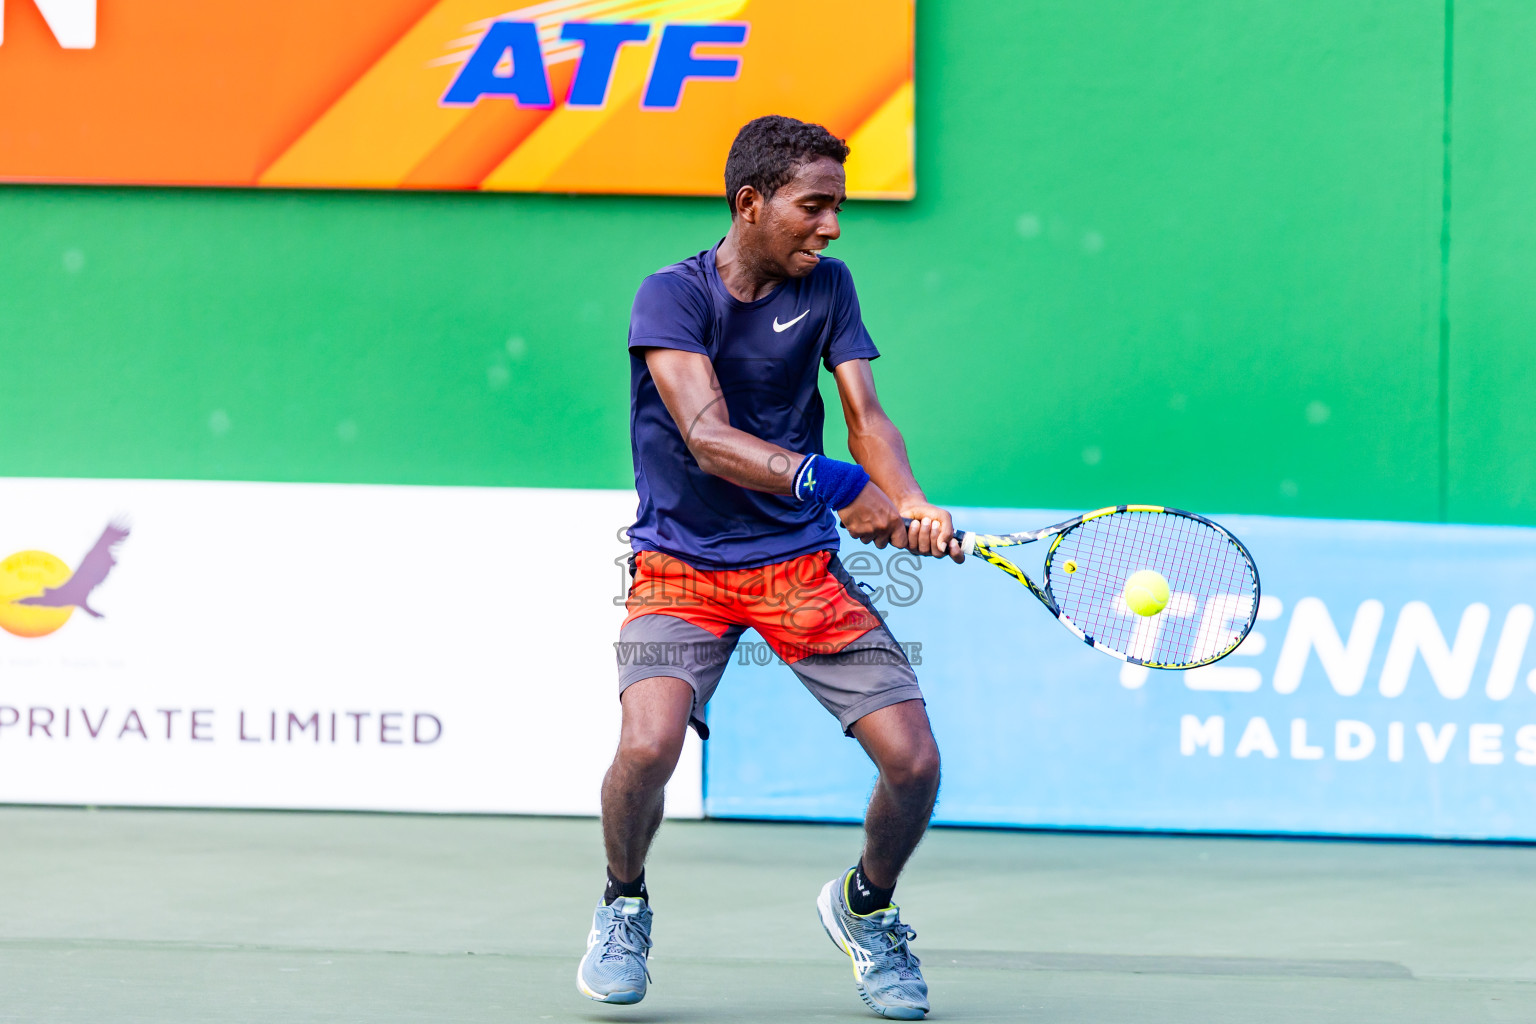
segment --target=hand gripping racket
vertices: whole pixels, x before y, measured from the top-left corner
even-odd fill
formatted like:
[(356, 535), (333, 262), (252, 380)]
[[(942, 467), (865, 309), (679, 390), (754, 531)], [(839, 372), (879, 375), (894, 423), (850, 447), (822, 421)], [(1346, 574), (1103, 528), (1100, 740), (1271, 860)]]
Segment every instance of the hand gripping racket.
[[(1123, 505), (1096, 510), (1044, 529), (1001, 535), (955, 531), (965, 553), (983, 558), (1021, 583), (1078, 638), (1100, 651), (1129, 663), (1163, 669), (1189, 669), (1219, 661), (1240, 644), (1254, 625), (1260, 597), (1259, 575), (1251, 554), (1237, 538), (1213, 521), (1189, 512), (1153, 505)], [(1131, 574), (1150, 568), (1169, 583), (1167, 604), (1154, 615), (1136, 615), (1123, 595)], [(997, 550), (1050, 539), (1045, 555), (1041, 587)]]

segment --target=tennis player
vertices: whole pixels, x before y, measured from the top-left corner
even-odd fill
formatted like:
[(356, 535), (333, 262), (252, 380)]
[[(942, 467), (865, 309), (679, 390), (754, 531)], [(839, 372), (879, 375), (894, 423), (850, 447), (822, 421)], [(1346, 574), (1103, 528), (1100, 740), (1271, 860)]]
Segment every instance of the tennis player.
[[(822, 251), (838, 236), (848, 147), (822, 127), (778, 115), (748, 122), (735, 138), (724, 169), (731, 228), (716, 246), (646, 277), (634, 301), (629, 335), (632, 445), (639, 509), (631, 530), (633, 578), (618, 647), (622, 728), (617, 754), (602, 787), (602, 820), (609, 875), (576, 980), (584, 996), (608, 1003), (637, 1003), (646, 993), (652, 916), (644, 873), (647, 851), (662, 819), (664, 787), (675, 767), (689, 726), (707, 739), (704, 710), (742, 633), (755, 628), (874, 762), (880, 775), (867, 809), (862, 856), (821, 890), (817, 910), (830, 937), (852, 960), (857, 991), (869, 1007), (886, 1018), (919, 1019), (928, 1011), (927, 989), (893, 896), (899, 874), (927, 828), (939, 784), (939, 756), (914, 670), (870, 602), (839, 563), (835, 515), (859, 541), (962, 560), (949, 513), (928, 503), (911, 470), (902, 437), (877, 400), (870, 364), (879, 354), (864, 325), (849, 269)], [(825, 457), (818, 377), (822, 365), (835, 376), (857, 465)]]

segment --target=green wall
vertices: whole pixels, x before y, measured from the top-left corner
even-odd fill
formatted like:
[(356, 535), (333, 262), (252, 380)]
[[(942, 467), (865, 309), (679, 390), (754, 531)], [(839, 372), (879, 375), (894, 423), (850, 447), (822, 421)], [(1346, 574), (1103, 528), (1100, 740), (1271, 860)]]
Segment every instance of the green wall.
[(1449, 368), (1450, 516), (1456, 520), (1536, 523), (1536, 60), (1536, 4), (1485, 0), (1457, 0), (1453, 73), (1451, 261), (1448, 303), (1450, 322)]
[[(834, 253), (851, 264), (882, 358), (876, 377), (931, 495), (948, 503), (1077, 507), (1147, 499), (1209, 510), (1320, 516), (1536, 523), (1529, 328), (1536, 323), (1533, 173), (1536, 169), (1536, 7), (1482, 1), (1359, 0), (970, 3), (919, 5), (919, 199), (910, 203), (850, 203)], [(0, 203), (0, 474), (608, 487), (628, 486), (626, 322), (630, 297), (646, 272), (712, 244), (727, 225), (722, 201), (595, 197), (6, 187)]]

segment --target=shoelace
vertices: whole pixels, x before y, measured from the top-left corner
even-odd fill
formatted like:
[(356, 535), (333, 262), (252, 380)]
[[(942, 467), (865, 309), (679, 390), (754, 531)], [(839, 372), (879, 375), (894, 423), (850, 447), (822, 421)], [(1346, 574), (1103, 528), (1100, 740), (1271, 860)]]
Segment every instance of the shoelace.
[(623, 960), (626, 953), (638, 956), (643, 970), (650, 982), (647, 952), (653, 942), (632, 915), (615, 914), (610, 919), (603, 940), (605, 948), (599, 962), (615, 962)]
[(918, 980), (921, 976), (919, 971), (920, 961), (910, 948), (909, 943), (917, 937), (915, 929), (896, 918), (891, 924), (879, 930), (889, 933), (890, 946), (878, 955), (879, 966), (894, 970), (899, 980)]

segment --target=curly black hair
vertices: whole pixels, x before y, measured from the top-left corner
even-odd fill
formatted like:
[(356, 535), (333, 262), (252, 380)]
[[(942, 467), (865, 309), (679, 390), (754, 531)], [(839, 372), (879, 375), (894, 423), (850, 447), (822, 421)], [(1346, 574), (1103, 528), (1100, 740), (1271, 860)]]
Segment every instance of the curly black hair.
[(754, 119), (741, 128), (732, 144), (725, 166), (726, 197), (733, 219), (736, 213), (735, 198), (741, 188), (750, 185), (767, 199), (793, 178), (802, 163), (821, 157), (832, 158), (842, 165), (849, 154), (848, 145), (821, 126), (778, 115), (769, 115)]

